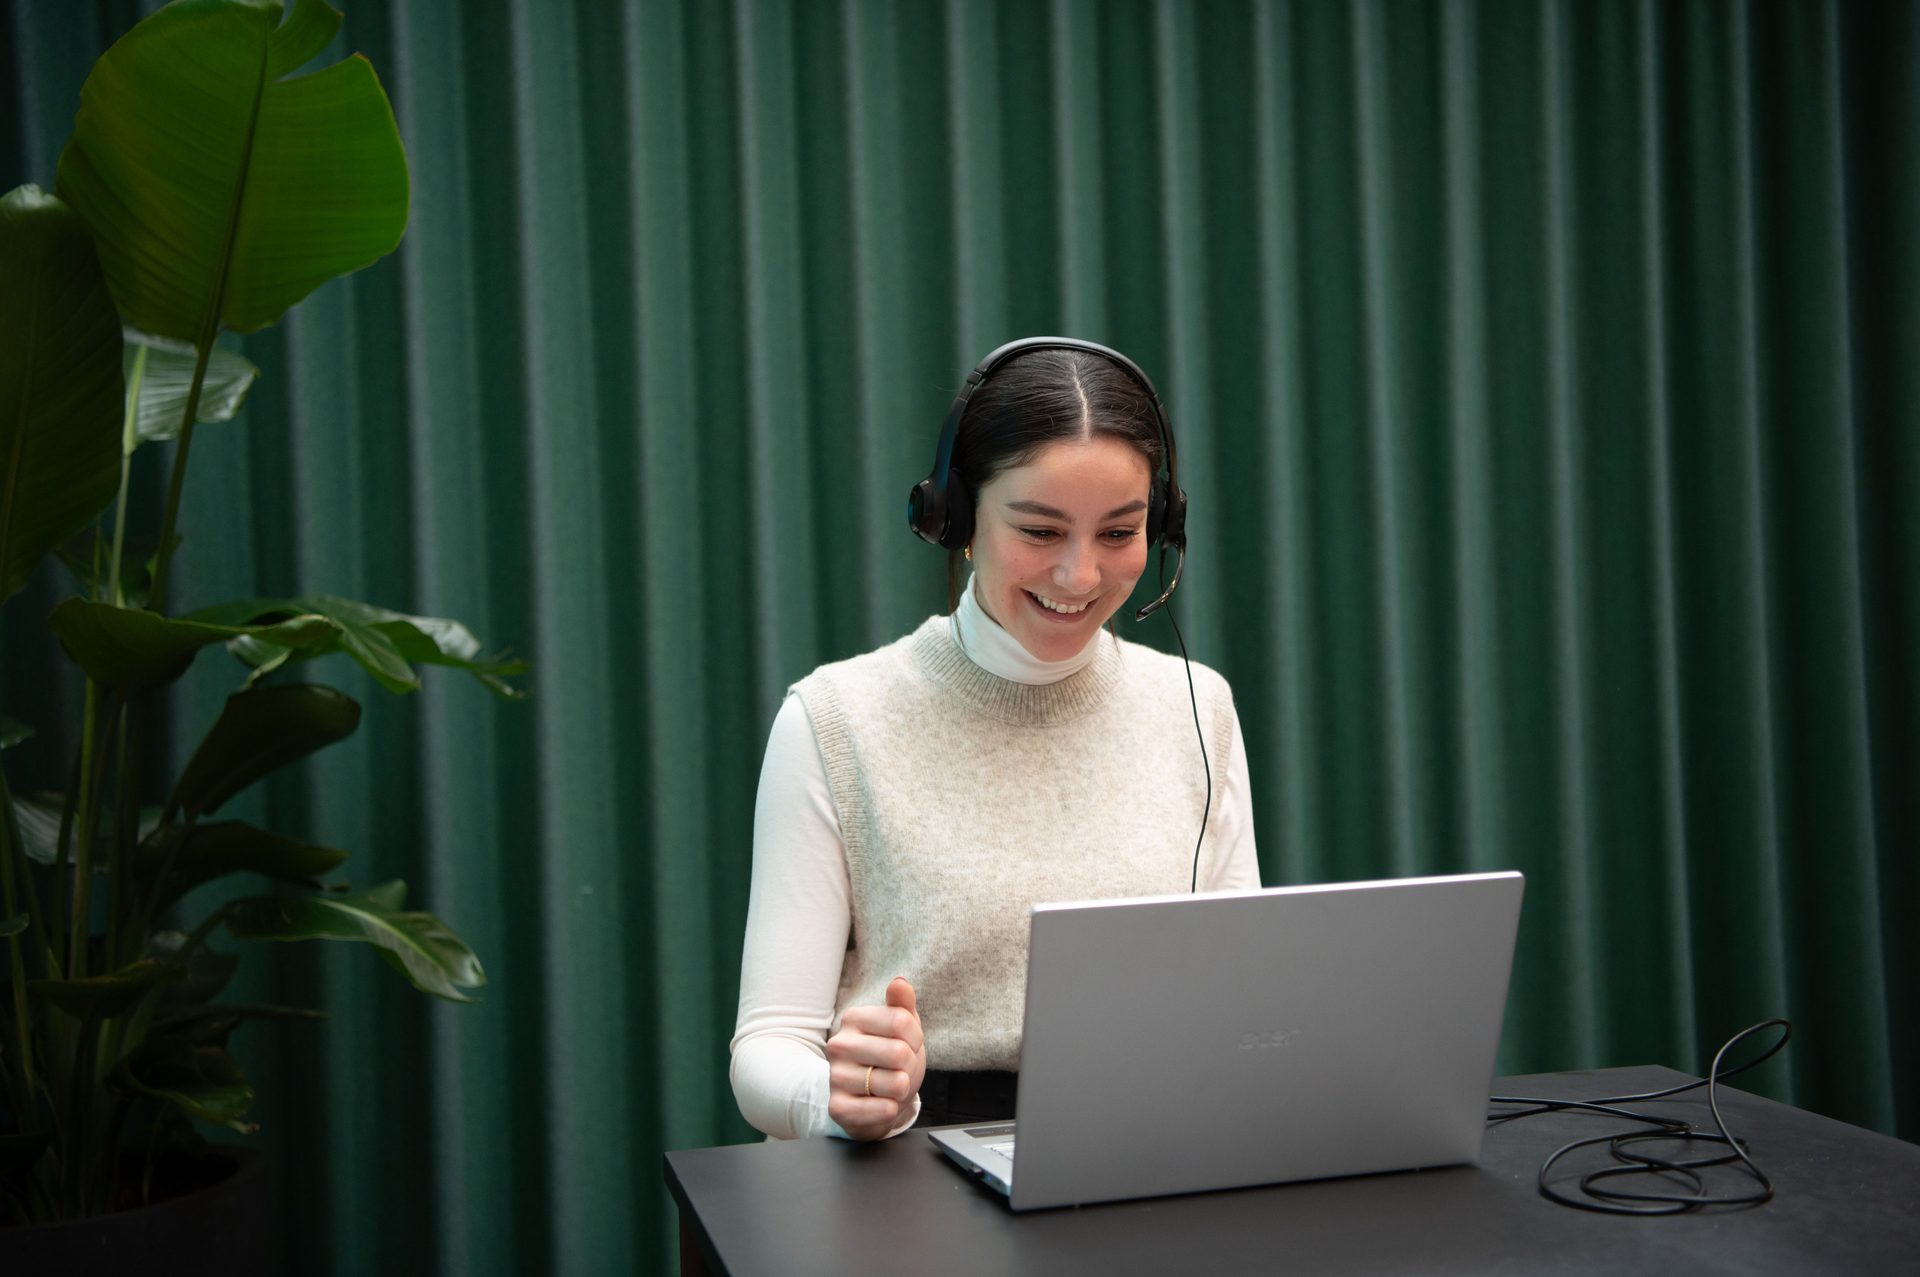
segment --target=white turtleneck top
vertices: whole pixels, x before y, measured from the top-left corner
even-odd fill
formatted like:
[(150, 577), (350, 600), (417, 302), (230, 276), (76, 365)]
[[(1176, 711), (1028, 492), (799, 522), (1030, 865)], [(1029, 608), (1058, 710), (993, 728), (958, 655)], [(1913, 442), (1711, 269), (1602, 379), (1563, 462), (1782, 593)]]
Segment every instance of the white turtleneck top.
[[(731, 1043), (731, 1082), (741, 1111), (751, 1124), (773, 1137), (844, 1134), (828, 1115), (829, 1075), (824, 1045), (835, 1024), (854, 926), (855, 897), (846, 846), (820, 744), (802, 697), (789, 693), (772, 725), (756, 799), (752, 878), (736, 1031)], [(980, 608), (970, 582), (953, 617), (945, 619), (954, 646), (979, 670), (1013, 683), (1044, 687), (1073, 676), (1119, 645), (1113, 635), (1102, 629), (1081, 653), (1060, 662), (1040, 662)], [(1213, 769), (1214, 853), (1202, 860), (1202, 890), (1258, 887), (1248, 768), (1236, 715), (1225, 766)], [(894, 1133), (910, 1126), (920, 1110), (917, 1096)]]

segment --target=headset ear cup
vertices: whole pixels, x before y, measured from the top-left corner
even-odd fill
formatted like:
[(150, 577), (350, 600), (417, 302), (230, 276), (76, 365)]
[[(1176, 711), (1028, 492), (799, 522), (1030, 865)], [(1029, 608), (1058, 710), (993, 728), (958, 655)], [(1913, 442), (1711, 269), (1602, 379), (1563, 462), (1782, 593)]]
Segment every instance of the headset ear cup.
[(908, 524), (911, 531), (924, 540), (940, 543), (945, 520), (940, 491), (936, 489), (930, 478), (920, 480), (910, 491), (908, 502)]
[(1161, 531), (1166, 543), (1184, 548), (1186, 541), (1185, 529), (1187, 510), (1187, 498), (1183, 490), (1171, 484), (1171, 480), (1163, 480), (1166, 486), (1164, 525)]
[(1164, 477), (1156, 476), (1150, 486), (1149, 505), (1146, 529), (1147, 546), (1158, 544), (1165, 531), (1165, 524), (1167, 509), (1167, 482)]
[(974, 513), (971, 495), (958, 473), (950, 471), (945, 499), (946, 515), (946, 534), (939, 539), (939, 544), (950, 551), (964, 549), (972, 540), (974, 531)]

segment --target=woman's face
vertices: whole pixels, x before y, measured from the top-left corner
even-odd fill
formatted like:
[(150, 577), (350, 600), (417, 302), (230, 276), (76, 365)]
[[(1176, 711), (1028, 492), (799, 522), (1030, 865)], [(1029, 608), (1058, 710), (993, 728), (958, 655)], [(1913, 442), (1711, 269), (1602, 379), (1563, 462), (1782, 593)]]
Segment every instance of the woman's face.
[(1049, 444), (1025, 465), (1005, 470), (983, 486), (977, 498), (973, 555), (976, 594), (983, 609), (1039, 660), (1056, 661), (1078, 654), (1129, 596), (1147, 561), (1145, 530), (1151, 476), (1146, 458), (1127, 443), (1108, 436)]

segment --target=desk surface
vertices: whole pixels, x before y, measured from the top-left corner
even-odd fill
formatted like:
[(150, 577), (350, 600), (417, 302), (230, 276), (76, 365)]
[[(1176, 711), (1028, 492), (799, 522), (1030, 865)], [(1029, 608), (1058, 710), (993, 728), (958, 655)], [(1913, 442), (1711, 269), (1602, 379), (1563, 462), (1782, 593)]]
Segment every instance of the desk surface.
[[(1617, 1218), (1555, 1205), (1535, 1190), (1539, 1165), (1552, 1150), (1571, 1140), (1627, 1127), (1616, 1118), (1555, 1113), (1497, 1125), (1487, 1132), (1480, 1166), (1380, 1175), (1015, 1214), (999, 1196), (961, 1175), (919, 1131), (876, 1145), (821, 1139), (679, 1151), (666, 1154), (666, 1180), (682, 1212), (683, 1238), (696, 1239), (716, 1269), (733, 1274), (979, 1273), (1229, 1273), (1297, 1269), (1322, 1273), (1766, 1272), (1855, 1274), (1920, 1272), (1920, 1147), (1722, 1086), (1721, 1111), (1775, 1185), (1776, 1198), (1763, 1206), (1651, 1218)], [(1688, 1080), (1670, 1069), (1641, 1067), (1499, 1079), (1494, 1093), (1579, 1098), (1649, 1090)], [(1645, 1107), (1712, 1127), (1703, 1091)], [(1734, 1172), (1713, 1171), (1724, 1192), (1742, 1192), (1751, 1182)]]

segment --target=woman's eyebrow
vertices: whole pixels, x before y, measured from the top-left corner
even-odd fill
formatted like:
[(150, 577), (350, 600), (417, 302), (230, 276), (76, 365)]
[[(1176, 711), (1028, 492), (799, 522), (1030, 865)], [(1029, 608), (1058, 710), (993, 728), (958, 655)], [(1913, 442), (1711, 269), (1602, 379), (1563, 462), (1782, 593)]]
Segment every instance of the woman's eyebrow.
[[(1072, 518), (1064, 512), (1040, 502), (1031, 500), (1008, 502), (1007, 508), (1015, 512), (1030, 514), (1070, 522)], [(1147, 502), (1140, 500), (1136, 500), (1109, 511), (1103, 518), (1103, 522), (1147, 509)]]

